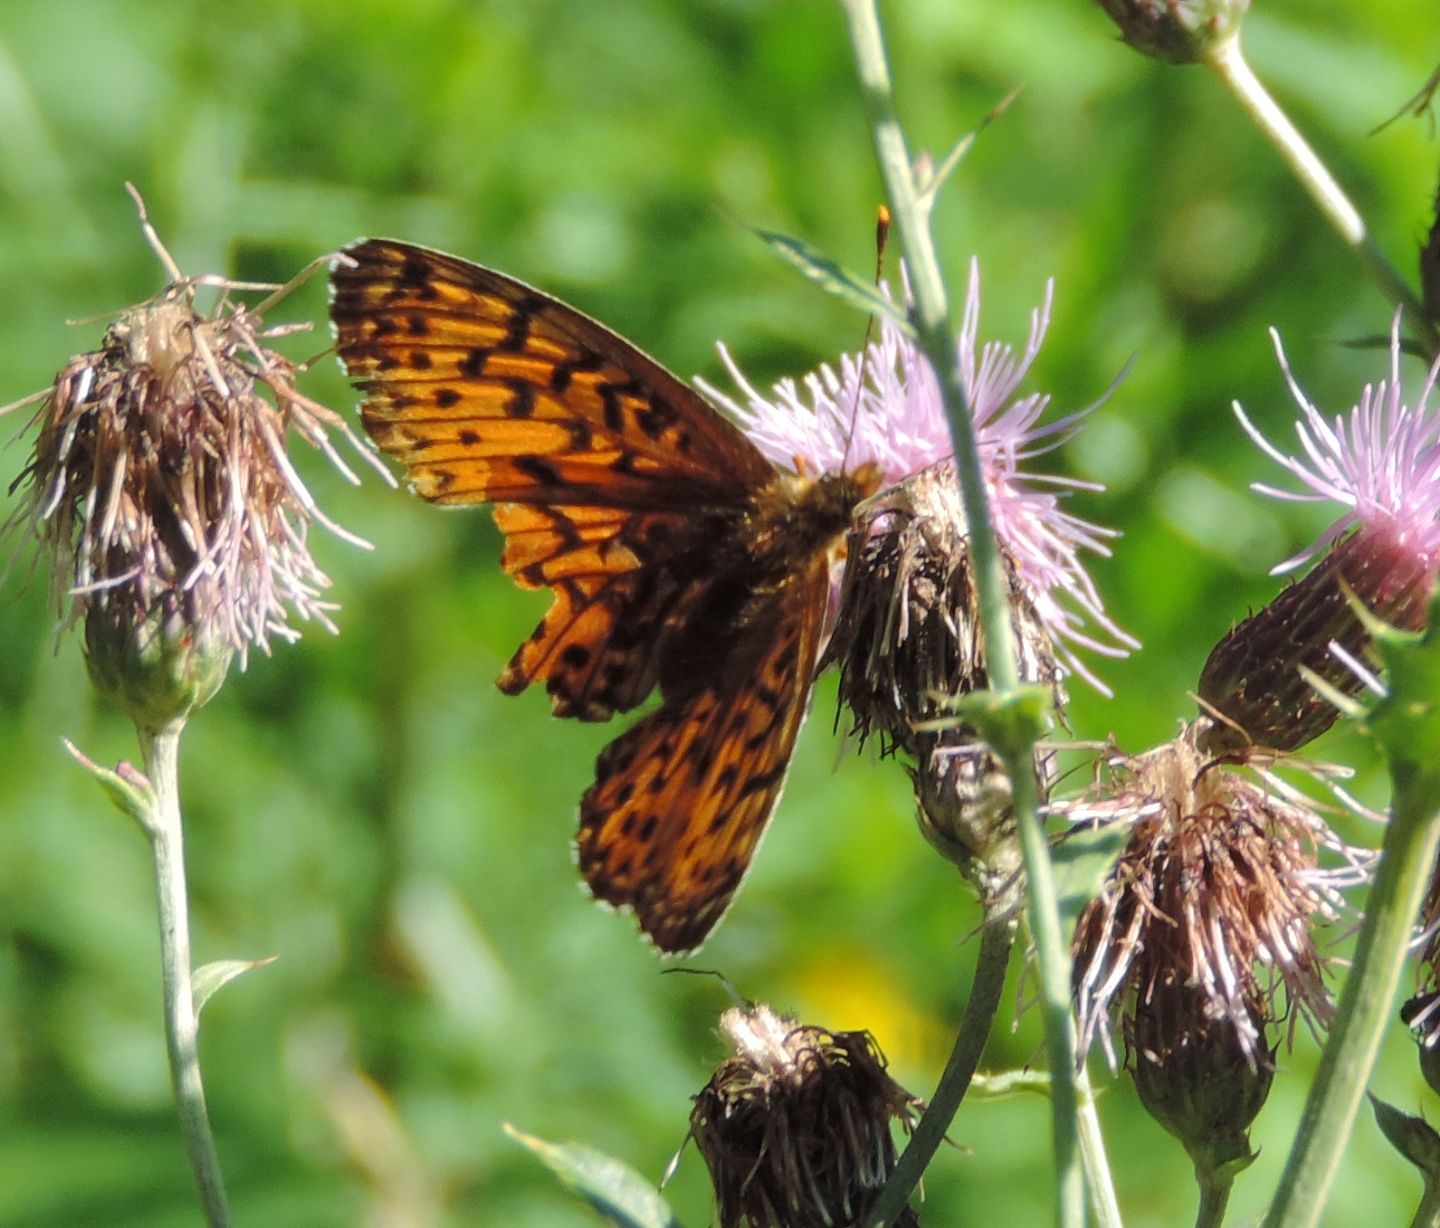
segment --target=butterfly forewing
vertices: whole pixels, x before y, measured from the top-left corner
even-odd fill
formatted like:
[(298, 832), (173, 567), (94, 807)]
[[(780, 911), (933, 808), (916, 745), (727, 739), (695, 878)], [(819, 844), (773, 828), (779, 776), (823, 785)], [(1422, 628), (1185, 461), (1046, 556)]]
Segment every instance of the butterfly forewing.
[(872, 479), (784, 480), (746, 437), (688, 386), (608, 329), (520, 282), (456, 258), (390, 240), (366, 240), (344, 251), (332, 273), (338, 354), (365, 394), (361, 417), (374, 442), (405, 465), (416, 493), (439, 504), (491, 502), (506, 544), (501, 563), (522, 587), (550, 589), (552, 607), (498, 679), (508, 694), (544, 682), (558, 715), (600, 720), (634, 707), (659, 686), (663, 704), (605, 748), (583, 803), (579, 847), (582, 870), (596, 897), (631, 908), (661, 950), (698, 947), (732, 899), (773, 810), (806, 707), (828, 596), (829, 552)]
[(509, 277), (446, 255), (391, 241), (369, 240), (346, 250), (332, 275), (339, 355), (368, 396), (363, 419), (376, 443), (406, 464), (418, 494), (437, 502), (574, 502), (578, 492), (589, 502), (620, 507), (671, 507), (682, 501), (735, 500), (773, 477), (773, 470), (749, 441), (690, 387), (599, 323)]

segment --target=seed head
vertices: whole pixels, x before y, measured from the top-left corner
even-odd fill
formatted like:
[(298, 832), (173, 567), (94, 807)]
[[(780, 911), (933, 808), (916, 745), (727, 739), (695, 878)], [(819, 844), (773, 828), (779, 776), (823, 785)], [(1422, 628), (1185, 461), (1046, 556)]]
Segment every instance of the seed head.
[[(720, 1030), (734, 1051), (695, 1099), (690, 1130), (711, 1174), (720, 1228), (830, 1228), (863, 1223), (896, 1160), (892, 1121), (908, 1128), (918, 1115), (919, 1102), (888, 1076), (882, 1054), (867, 1032), (834, 1033), (778, 1016), (766, 1005), (729, 1009), (721, 1018)], [(908, 1208), (897, 1224), (915, 1226), (919, 1221)]]
[[(290, 619), (314, 620), (331, 631), (334, 606), (320, 597), (330, 582), (311, 557), (305, 535), (312, 518), (328, 525), (285, 454), (285, 440), (291, 426), (355, 480), (329, 445), (326, 429), (350, 433), (336, 416), (295, 390), (296, 365), (266, 347), (265, 340), (292, 329), (265, 330), (259, 313), (230, 298), (235, 282), (180, 277), (141, 212), (142, 224), (173, 278), (158, 296), (123, 312), (107, 330), (100, 349), (73, 357), (39, 399), (34, 449), (16, 485), (28, 495), (9, 527), (27, 524), (52, 564), (52, 593), (61, 627), (84, 622), (87, 661), (94, 683), (147, 729), (158, 729), (207, 701), (222, 682), (233, 655), (268, 649), (270, 637), (296, 638)], [(219, 301), (208, 314), (196, 306), (200, 291), (218, 289)]]

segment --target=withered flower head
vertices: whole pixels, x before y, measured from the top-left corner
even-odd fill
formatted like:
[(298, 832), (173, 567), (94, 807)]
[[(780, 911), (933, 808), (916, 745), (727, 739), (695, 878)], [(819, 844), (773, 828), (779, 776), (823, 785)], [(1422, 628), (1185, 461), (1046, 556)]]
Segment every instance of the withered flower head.
[[(52, 593), (63, 627), (83, 620), (88, 668), (98, 689), (112, 697), (145, 729), (158, 729), (207, 701), (221, 685), (233, 654), (243, 659), (251, 645), (268, 651), (269, 637), (296, 638), (291, 616), (332, 629), (333, 605), (320, 598), (329, 581), (308, 552), (305, 533), (312, 518), (330, 527), (286, 456), (286, 435), (291, 426), (354, 480), (325, 437), (328, 427), (350, 434), (338, 417), (295, 391), (296, 365), (266, 347), (266, 340), (294, 328), (264, 329), (260, 314), (229, 297), (234, 289), (272, 289), (180, 275), (141, 210), (143, 227), (172, 280), (158, 296), (123, 312), (107, 331), (100, 349), (72, 357), (40, 399), (33, 454), (17, 482), (29, 495), (9, 525), (28, 524), (53, 563)], [(196, 307), (197, 294), (208, 287), (220, 293), (209, 315)]]
[(1223, 714), (1228, 723), (1213, 724), (1204, 746), (1219, 754), (1250, 742), (1282, 750), (1296, 749), (1328, 729), (1339, 713), (1299, 672), (1302, 665), (1344, 694), (1355, 695), (1364, 682), (1349, 661), (1362, 657), (1371, 637), (1351, 603), (1359, 601), (1382, 621), (1407, 630), (1423, 629), (1440, 565), (1440, 415), (1430, 403), (1440, 364), (1432, 367), (1413, 402), (1405, 402), (1400, 375), (1400, 316), (1397, 311), (1392, 329), (1388, 378), (1365, 387), (1350, 414), (1329, 420), (1303, 393), (1290, 370), (1277, 334), (1272, 333), (1282, 369), (1301, 412), (1295, 428), (1304, 458), (1288, 456), (1269, 443), (1235, 405), (1236, 414), (1253, 440), (1307, 489), (1299, 494), (1256, 483), (1255, 489), (1286, 500), (1335, 503), (1343, 511), (1314, 544), (1274, 570), (1282, 573), (1319, 558), (1310, 573), (1235, 627), (1214, 647), (1203, 669), (1198, 694), (1208, 707)]
[[(897, 1159), (890, 1125), (897, 1120), (908, 1129), (916, 1117), (920, 1103), (893, 1080), (872, 1037), (867, 1032), (831, 1032), (783, 1018), (764, 1005), (726, 1010), (719, 1027), (734, 1051), (695, 1099), (690, 1131), (708, 1167), (715, 1192), (719, 1228), (838, 1228), (863, 1222)], [(897, 1224), (916, 1226), (918, 1220), (908, 1208)]]
[[(1174, 741), (1134, 758), (1115, 752), (1108, 761), (1112, 776), (1088, 798), (1054, 807), (1075, 824), (1125, 823), (1129, 841), (1098, 896), (1082, 912), (1073, 941), (1075, 993), (1081, 1054), (1099, 1039), (1115, 1064), (1109, 1017), (1117, 1008), (1123, 1015), (1127, 1038), (1143, 1037), (1148, 1050), (1161, 1054), (1183, 1047), (1185, 1037), (1159, 1038), (1153, 1020), (1136, 1022), (1158, 1002), (1163, 1018), (1221, 1021), (1233, 1029), (1233, 1043), (1251, 1066), (1261, 1065), (1269, 1053), (1265, 1027), (1280, 1018), (1303, 1018), (1314, 1030), (1327, 1022), (1333, 1008), (1311, 923), (1336, 917), (1343, 903), (1338, 890), (1366, 878), (1366, 855), (1343, 845), (1307, 799), (1257, 759), (1239, 770), (1203, 754), (1201, 722), (1186, 728)], [(1326, 784), (1341, 770), (1295, 763)], [(1322, 847), (1339, 858), (1333, 867), (1318, 864)]]

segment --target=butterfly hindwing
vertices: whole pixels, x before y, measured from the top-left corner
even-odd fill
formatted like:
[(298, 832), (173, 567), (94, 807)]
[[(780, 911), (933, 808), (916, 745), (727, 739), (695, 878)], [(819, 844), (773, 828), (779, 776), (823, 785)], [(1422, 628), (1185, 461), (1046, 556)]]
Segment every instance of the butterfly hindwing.
[(779, 796), (807, 705), (828, 594), (828, 562), (820, 554), (747, 614), (743, 639), (734, 645), (707, 685), (672, 698), (605, 748), (597, 762), (597, 780), (582, 800), (578, 852), (582, 872), (596, 898), (633, 910), (642, 928), (662, 951), (675, 953), (696, 949), (723, 915), (748, 868)]

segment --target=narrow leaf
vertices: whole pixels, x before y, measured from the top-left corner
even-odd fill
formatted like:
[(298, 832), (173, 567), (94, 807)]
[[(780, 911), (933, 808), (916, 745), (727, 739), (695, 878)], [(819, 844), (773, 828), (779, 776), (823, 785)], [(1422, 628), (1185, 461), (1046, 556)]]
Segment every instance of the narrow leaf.
[(273, 963), (277, 957), (273, 956), (255, 960), (225, 960), (210, 962), (194, 970), (192, 981), (194, 1010), (197, 1021), (204, 1006), (219, 990), (248, 971)]
[(1054, 869), (1061, 916), (1067, 927), (1072, 928), (1087, 904), (1098, 895), (1103, 884), (1125, 848), (1130, 832), (1126, 825), (1117, 823), (1094, 827), (1079, 827), (1067, 832), (1051, 849), (1051, 859)]
[(887, 319), (908, 339), (915, 339), (914, 329), (905, 313), (893, 302), (882, 294), (868, 278), (863, 278), (845, 269), (818, 249), (802, 240), (775, 232), (752, 227), (753, 233), (819, 286), (867, 314)]
[(116, 770), (107, 769), (92, 761), (73, 743), (67, 739), (61, 739), (66, 751), (101, 787), (116, 807), (132, 819), (148, 837), (153, 825), (154, 791), (146, 777), (129, 763), (121, 763)]
[(678, 1223), (667, 1203), (654, 1187), (630, 1166), (593, 1148), (577, 1143), (554, 1144), (524, 1133), (507, 1123), (504, 1131), (544, 1162), (563, 1184), (618, 1228), (678, 1228)]

